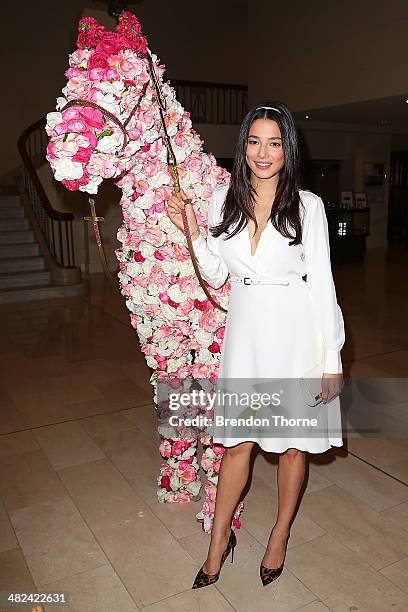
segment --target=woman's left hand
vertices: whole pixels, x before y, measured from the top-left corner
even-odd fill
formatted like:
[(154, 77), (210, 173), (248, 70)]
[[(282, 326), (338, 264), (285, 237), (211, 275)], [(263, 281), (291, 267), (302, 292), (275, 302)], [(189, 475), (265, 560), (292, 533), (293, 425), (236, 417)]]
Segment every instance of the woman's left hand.
[(328, 403), (337, 396), (340, 395), (344, 382), (342, 373), (337, 373), (333, 374), (329, 373), (323, 373), (322, 380), (322, 387), (321, 396), (324, 403)]

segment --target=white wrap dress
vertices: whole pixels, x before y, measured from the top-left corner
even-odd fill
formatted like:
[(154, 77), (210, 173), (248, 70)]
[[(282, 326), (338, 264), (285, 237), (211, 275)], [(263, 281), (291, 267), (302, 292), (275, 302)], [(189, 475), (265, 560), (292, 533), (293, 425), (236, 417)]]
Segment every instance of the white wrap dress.
[[(340, 352), (345, 340), (343, 315), (337, 301), (331, 266), (327, 220), (323, 203), (320, 197), (308, 191), (299, 191), (304, 207), (301, 214), (303, 232), (301, 245), (289, 246), (290, 240), (279, 233), (269, 220), (261, 235), (255, 253), (251, 255), (251, 244), (247, 226), (232, 238), (225, 240), (225, 234), (215, 238), (201, 228), (199, 237), (192, 242), (203, 278), (214, 288), (218, 288), (234, 276), (258, 278), (280, 277), (295, 281), (288, 284), (271, 284), (249, 285), (232, 282), (224, 337), (221, 349), (218, 379), (298, 379), (321, 362), (323, 373), (342, 373)], [(256, 442), (264, 451), (281, 453), (290, 448), (321, 454), (332, 446), (343, 446), (340, 401), (338, 396), (326, 404), (319, 404), (319, 413), (324, 417), (318, 433), (300, 436), (297, 428), (295, 437), (290, 437), (290, 431), (279, 437), (272, 429), (270, 434), (231, 437), (227, 430), (223, 433), (216, 429), (213, 441), (230, 447), (246, 440)], [(222, 218), (222, 207), (229, 186), (220, 186), (213, 191), (208, 210), (208, 228), (218, 225)], [(305, 414), (304, 396), (300, 392), (289, 408), (292, 415)]]

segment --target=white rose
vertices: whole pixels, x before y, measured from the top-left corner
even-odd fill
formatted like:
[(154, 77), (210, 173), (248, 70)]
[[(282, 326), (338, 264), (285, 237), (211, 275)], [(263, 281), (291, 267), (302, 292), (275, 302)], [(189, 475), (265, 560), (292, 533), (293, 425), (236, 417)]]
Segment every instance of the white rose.
[[(161, 313), (164, 318), (168, 321), (169, 321), (173, 322), (175, 318), (175, 309), (164, 302), (162, 305), (161, 303)], [(177, 317), (178, 319), (183, 318), (187, 318), (185, 317)]]
[(83, 168), (82, 163), (78, 162), (73, 162), (72, 160), (65, 158), (60, 158), (51, 162), (55, 170), (55, 179), (59, 181), (64, 180), (76, 180), (82, 177), (83, 173)]
[(162, 172), (159, 172), (149, 179), (149, 186), (152, 188), (158, 188), (163, 186), (163, 184), (167, 184), (168, 180), (168, 177), (166, 173)]
[(168, 494), (167, 490), (163, 488), (159, 488), (157, 492), (157, 496), (159, 504), (160, 503), (165, 503), (167, 498)]
[[(151, 296), (157, 298), (157, 296), (158, 296), (161, 291), (157, 285), (155, 284), (150, 284), (147, 289), (147, 293)], [(157, 299), (155, 300), (157, 303)]]
[(143, 295), (142, 288), (138, 286), (134, 285), (132, 285), (130, 289), (131, 296), (134, 301), (137, 302), (142, 300)]
[(179, 345), (179, 341), (178, 341), (173, 338), (169, 338), (171, 337), (167, 338), (167, 342), (168, 350), (170, 350), (172, 352), (176, 350)]
[(167, 362), (167, 371), (170, 372), (176, 371), (177, 369), (183, 365), (184, 365), (184, 359), (182, 358), (172, 358), (174, 359), (169, 359)]
[(179, 270), (182, 278), (183, 277), (191, 276), (194, 272), (195, 274), (194, 270), (193, 265), (190, 259), (187, 260), (183, 262), (179, 262)]
[(199, 492), (201, 487), (201, 483), (200, 480), (196, 480), (191, 482), (186, 486), (187, 491), (191, 493), (194, 496), (198, 495)]
[(167, 292), (170, 298), (174, 301), (178, 303), (183, 302), (187, 299), (187, 295), (182, 293), (178, 285), (172, 285), (168, 290)]
[(206, 331), (202, 329), (198, 329), (198, 330), (194, 332), (194, 336), (199, 344), (203, 347), (207, 349), (210, 344), (212, 344), (213, 339), (213, 335), (209, 332)]
[(154, 305), (158, 303), (158, 300), (157, 295), (152, 295), (150, 291), (147, 294), (146, 290), (144, 293), (143, 300), (145, 303)]
[(140, 264), (134, 263), (133, 264), (132, 262), (127, 264), (126, 269), (127, 274), (131, 277), (135, 277), (139, 275), (140, 273)]
[[(146, 242), (142, 242), (139, 247), (139, 249), (144, 258), (147, 259), (152, 258), (156, 249), (155, 248), (152, 244)], [(151, 268), (153, 266), (153, 262), (151, 262), (152, 264)]]
[(179, 268), (179, 262), (170, 260), (164, 260), (160, 263), (162, 264), (162, 268), (165, 274), (168, 275), (176, 274), (178, 272)]
[(153, 356), (150, 355), (146, 357), (146, 360), (147, 366), (153, 369), (157, 368), (158, 364), (156, 360)]
[(66, 98), (61, 96), (57, 98), (56, 103), (56, 108), (59, 110), (61, 110), (67, 103), (68, 102)]
[(170, 219), (167, 214), (164, 214), (160, 216), (158, 224), (160, 229), (163, 231), (166, 231), (174, 226), (173, 222)]
[(46, 115), (47, 122), (47, 126), (45, 126), (51, 130), (58, 124), (62, 122), (62, 114), (59, 112), (51, 112)]
[(102, 96), (98, 103), (101, 106), (112, 113), (116, 116), (120, 115), (120, 106), (116, 98), (112, 93), (109, 93), (103, 96)]
[(201, 348), (199, 354), (197, 358), (197, 362), (207, 365), (214, 363), (218, 359), (215, 359), (213, 354), (206, 348)]
[(143, 262), (142, 263), (142, 271), (145, 276), (148, 276), (150, 273), (152, 268), (155, 263), (154, 261), (147, 259)]
[(123, 134), (119, 133), (120, 132), (116, 132), (110, 135), (105, 136), (98, 141), (97, 147), (98, 151), (105, 153), (109, 153), (114, 152), (122, 146), (123, 140)]
[(200, 317), (201, 317), (202, 313), (200, 310), (196, 309), (193, 308), (190, 312), (189, 315), (190, 320), (193, 325), (198, 325)]
[(96, 194), (97, 193), (99, 184), (103, 181), (103, 178), (99, 176), (91, 176), (87, 184), (83, 186), (81, 185), (78, 190), (88, 193), (92, 194)]
[(137, 199), (137, 205), (138, 207), (143, 209), (147, 209), (151, 207), (153, 203), (153, 193), (148, 191)]
[(136, 207), (131, 210), (132, 218), (138, 223), (144, 223), (146, 220), (146, 215), (144, 211), (140, 208)]
[(149, 322), (145, 323), (138, 323), (137, 326), (137, 330), (140, 334), (146, 338), (147, 338), (152, 335), (153, 332), (151, 324)]
[(157, 130), (152, 128), (152, 129), (146, 131), (143, 135), (144, 141), (148, 143), (152, 143), (156, 141), (159, 138), (160, 134)]
[(125, 302), (128, 309), (131, 313), (135, 314), (139, 314), (137, 310), (138, 306), (138, 305), (134, 303), (131, 299), (127, 299)]
[(180, 487), (180, 482), (179, 478), (175, 475), (172, 475), (170, 478), (170, 484), (171, 488), (173, 491), (177, 491)]

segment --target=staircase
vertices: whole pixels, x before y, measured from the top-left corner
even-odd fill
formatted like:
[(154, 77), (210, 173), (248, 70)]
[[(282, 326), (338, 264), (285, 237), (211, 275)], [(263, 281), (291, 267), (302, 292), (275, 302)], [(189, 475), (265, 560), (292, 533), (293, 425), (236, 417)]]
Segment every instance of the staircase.
[(79, 296), (87, 293), (88, 286), (84, 280), (76, 284), (59, 286), (50, 284), (50, 274), (46, 261), (42, 255), (29, 221), (25, 214), (25, 210), (18, 195), (0, 195), (0, 303), (9, 303), (63, 297)]

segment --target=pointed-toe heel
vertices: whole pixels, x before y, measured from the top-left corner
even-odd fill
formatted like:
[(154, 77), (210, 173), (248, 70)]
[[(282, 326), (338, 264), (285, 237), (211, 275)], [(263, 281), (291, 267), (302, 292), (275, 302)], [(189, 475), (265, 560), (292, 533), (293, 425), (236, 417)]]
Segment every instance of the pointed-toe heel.
[(265, 586), (269, 584), (278, 578), (281, 574), (283, 570), (286, 554), (287, 545), (289, 537), (289, 535), (286, 539), (285, 548), (284, 559), (280, 567), (276, 568), (268, 568), (261, 564), (260, 567), (260, 576), (263, 586)]
[(227, 547), (222, 556), (219, 571), (215, 574), (209, 574), (205, 573), (202, 566), (198, 572), (192, 586), (193, 589), (208, 586), (216, 582), (219, 578), (222, 567), (224, 563), (230, 552), (231, 552), (231, 564), (233, 561), (234, 551), (237, 541), (235, 533), (231, 528), (231, 530)]

